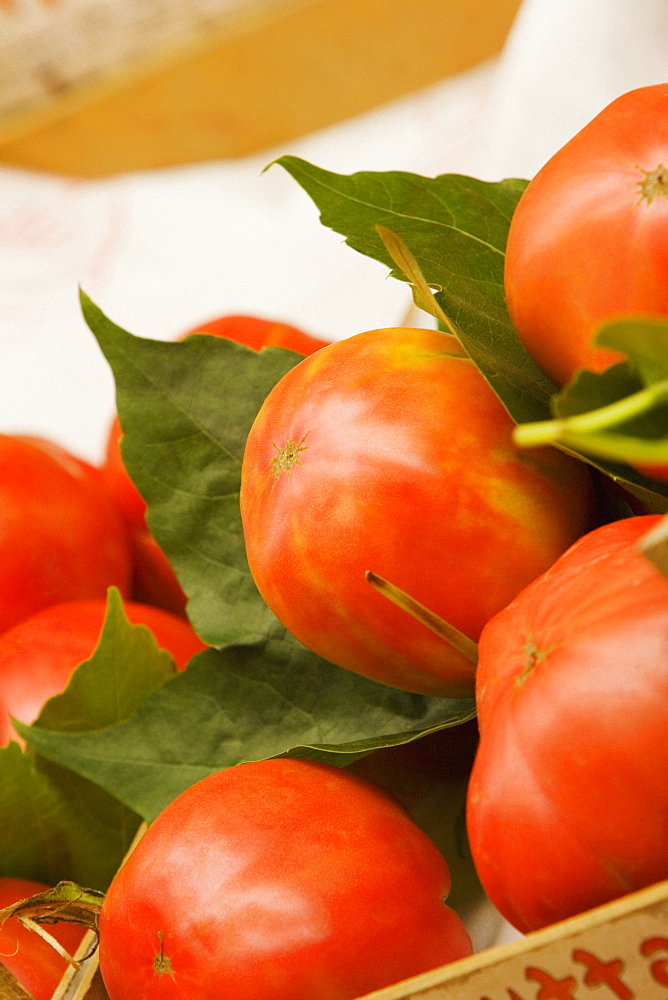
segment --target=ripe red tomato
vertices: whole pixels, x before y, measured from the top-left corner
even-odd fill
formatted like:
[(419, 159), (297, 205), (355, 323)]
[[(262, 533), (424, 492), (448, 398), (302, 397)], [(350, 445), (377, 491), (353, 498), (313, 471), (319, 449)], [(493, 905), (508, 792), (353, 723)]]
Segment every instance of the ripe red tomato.
[(399, 688), (437, 695), (472, 694), (474, 669), (470, 661), (370, 587), (364, 575), (368, 569), (395, 585), (476, 641), (484, 623), (590, 526), (593, 506), (591, 478), (584, 465), (551, 448), (522, 454), (512, 444), (513, 421), (470, 360), (448, 354), (450, 337), (435, 330), (389, 329), (367, 332), (330, 345), (293, 368), (269, 394), (248, 436), (242, 468), (241, 509), (250, 569), (265, 601), (289, 631), (305, 645), (332, 663)]
[[(36, 719), (44, 703), (52, 696), (63, 691), (75, 667), (92, 655), (98, 643), (106, 612), (106, 600), (93, 600), (60, 603), (45, 609), (22, 621), (0, 636), (0, 745), (4, 745), (11, 739), (23, 743), (10, 722), (13, 717), (29, 725)], [(146, 625), (152, 632), (159, 646), (170, 652), (178, 669), (183, 669), (192, 656), (206, 648), (188, 622), (161, 609), (125, 601), (124, 609), (130, 623)]]
[(644, 475), (657, 482), (668, 483), (668, 465), (658, 465), (654, 464), (646, 465), (642, 464), (635, 464), (634, 467), (635, 468)]
[[(466, 723), (440, 730), (408, 743), (378, 749), (348, 765), (346, 770), (386, 790), (401, 802), (418, 825), (437, 846), (445, 858), (452, 877), (452, 888), (448, 898), (449, 904), (470, 928), (480, 926), (476, 916), (487, 903), (466, 844), (464, 821), (467, 785), (477, 745), (477, 719), (472, 719)], [(484, 936), (473, 939), (474, 947), (488, 941), (486, 921)]]
[(131, 591), (133, 599), (138, 602), (158, 607), (183, 618), (187, 618), (187, 597), (180, 584), (173, 568), (166, 555), (148, 529), (138, 530), (131, 535), (133, 551), (133, 573)]
[[(147, 530), (145, 521), (146, 504), (127, 472), (122, 458), (120, 446), (122, 435), (119, 419), (115, 415), (108, 434), (103, 469), (107, 487), (124, 518), (130, 533), (133, 550), (134, 577), (131, 594), (135, 600), (154, 604), (184, 616), (187, 599), (170, 564)], [(282, 347), (307, 355), (325, 346), (325, 342), (311, 336), (296, 328), (280, 322), (243, 315), (230, 315), (217, 318), (189, 330), (180, 339), (195, 334), (204, 334), (236, 341), (258, 351), (265, 346)]]
[(344, 1000), (348, 1000), (471, 953), (471, 942), (464, 925), (444, 901), (450, 889), (450, 874), (441, 854), (392, 796), (347, 772), (324, 764), (290, 759), (274, 759), (235, 766), (205, 778), (180, 795), (154, 821), (107, 891), (100, 913), (100, 969), (111, 1000), (193, 1000)]
[(537, 929), (668, 877), (668, 668), (668, 581), (637, 547), (640, 539), (660, 518), (647, 514), (604, 525), (582, 538), (547, 571), (486, 625), (480, 640), (477, 684), (480, 742), (470, 780), (467, 819), (471, 851), (484, 889), (504, 917), (522, 932)]
[(668, 314), (668, 83), (632, 90), (611, 103), (548, 161), (528, 185), (511, 220), (505, 260), (505, 289), (510, 314), (527, 352), (558, 386), (566, 384), (580, 367), (600, 372), (623, 355), (592, 344), (592, 336), (602, 321), (621, 314)]
[(205, 334), (228, 339), (244, 344), (257, 352), (266, 346), (282, 347), (307, 356), (325, 346), (325, 341), (314, 337), (293, 326), (280, 322), (247, 315), (228, 315), (212, 319), (191, 329), (183, 336), (195, 334)]
[(130, 554), (124, 526), (104, 488), (100, 471), (51, 442), (33, 437), (0, 435), (0, 633), (43, 607), (62, 601), (89, 598), (106, 598), (108, 587), (114, 585), (126, 596), (130, 580)]
[[(67, 967), (67, 961), (56, 952), (53, 947), (28, 928), (24, 927), (16, 917), (10, 917), (0, 927), (0, 961), (35, 1000), (50, 1000)], [(0, 878), (0, 909), (48, 889), (46, 884), (18, 878)], [(85, 928), (71, 923), (60, 922), (47, 928), (48, 932), (71, 954), (75, 952), (85, 932)]]
[(145, 517), (146, 513), (146, 504), (127, 472), (121, 455), (120, 444), (123, 436), (118, 416), (116, 414), (112, 420), (107, 439), (104, 463), (102, 469), (107, 487), (130, 531), (146, 531)]

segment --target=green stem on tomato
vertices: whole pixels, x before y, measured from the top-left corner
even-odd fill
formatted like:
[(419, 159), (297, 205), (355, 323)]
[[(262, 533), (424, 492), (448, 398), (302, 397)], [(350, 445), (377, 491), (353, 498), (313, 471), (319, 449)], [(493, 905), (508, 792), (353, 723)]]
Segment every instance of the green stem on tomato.
[(529, 448), (557, 444), (613, 460), (649, 462), (668, 462), (668, 442), (664, 439), (642, 439), (623, 434), (610, 433), (608, 429), (613, 428), (645, 413), (658, 404), (668, 401), (668, 380), (662, 380), (622, 399), (590, 411), (569, 417), (518, 425), (513, 432), (513, 440), (518, 447)]

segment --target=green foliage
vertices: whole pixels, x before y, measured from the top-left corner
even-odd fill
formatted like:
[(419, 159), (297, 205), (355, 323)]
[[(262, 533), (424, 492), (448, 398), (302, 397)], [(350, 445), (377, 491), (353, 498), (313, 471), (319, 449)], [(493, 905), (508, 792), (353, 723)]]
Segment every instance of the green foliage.
[(581, 370), (565, 388), (552, 398), (552, 420), (520, 426), (516, 432), (516, 441), (523, 446), (554, 444), (581, 456), (622, 483), (651, 509), (660, 512), (668, 512), (668, 485), (651, 481), (633, 469), (630, 465), (668, 464), (668, 321), (650, 317), (626, 317), (607, 322), (598, 330), (597, 342), (627, 355), (625, 359), (599, 374)]
[(212, 772), (246, 761), (281, 755), (318, 758), (341, 766), (374, 749), (394, 745), (471, 718), (475, 712), (473, 699), (448, 700), (409, 694), (381, 685), (318, 660), (278, 626), (275, 634), (257, 645), (232, 646), (199, 654), (186, 669), (145, 700), (135, 715), (118, 725), (74, 737), (33, 728), (24, 734), (42, 754), (97, 782), (149, 821), (181, 791)]
[[(240, 471), (246, 437), (261, 403), (276, 382), (301, 359), (293, 352), (271, 347), (258, 353), (226, 340), (200, 335), (174, 344), (141, 339), (119, 328), (82, 294), (83, 314), (114, 374), (126, 467), (148, 504), (148, 525), (172, 564), (187, 595), (189, 618), (210, 648), (179, 674), (144, 626), (130, 626), (113, 591), (98, 650), (75, 673), (66, 692), (49, 702), (33, 727), (19, 727), (29, 746), (24, 754), (15, 743), (0, 751), (4, 778), (0, 790), (2, 871), (52, 882), (65, 878), (104, 889), (142, 818), (151, 820), (175, 795), (208, 773), (247, 760), (286, 754), (327, 760), (341, 767), (377, 748), (401, 744), (473, 717), (473, 699), (448, 700), (407, 694), (338, 669), (308, 651), (283, 629), (261, 599), (247, 566), (239, 508)], [(504, 252), (509, 223), (526, 181), (510, 180), (495, 184), (453, 174), (430, 179), (400, 172), (335, 175), (290, 156), (276, 161), (308, 192), (320, 211), (323, 224), (341, 233), (352, 248), (382, 263), (399, 280), (408, 280), (388, 251), (383, 229), (398, 237), (416, 263), (447, 321), (517, 423), (517, 435), (527, 446), (552, 442), (625, 484), (656, 510), (668, 508), (668, 490), (646, 480), (625, 463), (651, 447), (668, 461), (666, 324), (642, 319), (611, 324), (601, 331), (601, 341), (627, 352), (630, 358), (601, 377), (583, 372), (559, 394), (524, 352), (510, 321), (503, 293)], [(624, 425), (601, 426), (600, 413), (626, 406)], [(623, 438), (621, 450), (611, 451), (611, 435)]]
[(454, 174), (428, 178), (404, 172), (362, 172), (343, 176), (323, 170), (292, 156), (285, 156), (276, 161), (301, 185), (318, 207), (322, 224), (345, 236), (349, 247), (388, 266), (393, 276), (406, 281), (406, 276), (397, 269), (375, 227), (382, 226), (398, 236), (417, 260), (426, 282), (436, 289), (436, 301), (458, 331), (459, 339), (516, 421), (540, 419), (549, 414), (549, 397), (555, 388), (525, 353), (508, 315), (503, 288), (505, 248), (510, 220), (527, 181), (512, 179), (494, 183)]
[[(127, 466), (149, 506), (149, 524), (176, 569), (189, 599), (189, 612), (203, 639), (216, 648), (195, 658), (186, 671), (147, 688), (157, 668), (150, 658), (142, 661), (134, 676), (139, 690), (133, 703), (132, 679), (119, 674), (116, 684), (130, 683), (130, 690), (97, 689), (76, 683), (86, 668), (80, 667), (67, 694), (53, 700), (33, 726), (19, 729), (34, 752), (105, 790), (134, 813), (151, 820), (177, 793), (208, 773), (244, 760), (286, 754), (323, 758), (342, 765), (377, 748), (394, 745), (473, 717), (474, 700), (430, 698), (403, 693), (332, 666), (301, 646), (275, 619), (260, 597), (247, 569), (238, 506), (241, 461), (246, 434), (264, 397), (283, 373), (300, 360), (299, 354), (272, 348), (256, 353), (240, 345), (205, 336), (167, 344), (134, 337), (110, 321), (83, 295), (83, 311), (115, 375)], [(133, 706), (112, 721), (98, 711), (109, 699)], [(105, 630), (100, 649), (113, 664), (111, 632)]]
[(0, 875), (21, 877), (52, 884), (65, 878), (102, 890), (106, 888), (126, 851), (140, 821), (139, 817), (106, 791), (68, 769), (54, 764), (28, 750), (24, 755), (15, 742), (0, 750), (0, 767), (3, 771), (0, 792)]
[[(28, 749), (24, 754), (14, 741), (0, 751), (3, 780), (0, 786), (0, 874), (34, 878), (51, 884), (65, 878), (100, 889), (105, 888), (121, 860), (141, 819), (100, 786)], [(50, 733), (74, 733), (111, 726), (130, 716), (142, 702), (176, 672), (171, 657), (158, 648), (150, 631), (145, 626), (133, 626), (127, 621), (119, 594), (112, 588), (99, 645), (89, 660), (78, 666), (65, 692), (47, 701), (36, 723)], [(27, 735), (31, 728), (17, 725)]]
[(114, 373), (118, 411), (123, 432), (122, 455), (130, 474), (149, 506), (147, 522), (155, 538), (165, 550), (189, 599), (188, 614), (197, 631), (210, 646), (259, 641), (273, 622), (273, 617), (260, 597), (248, 570), (238, 504), (241, 462), (247, 434), (261, 403), (274, 384), (302, 357), (284, 349), (270, 348), (258, 354), (241, 345), (211, 336), (193, 336), (181, 342), (161, 342), (137, 338), (111, 322), (85, 295), (81, 295), (84, 315)]

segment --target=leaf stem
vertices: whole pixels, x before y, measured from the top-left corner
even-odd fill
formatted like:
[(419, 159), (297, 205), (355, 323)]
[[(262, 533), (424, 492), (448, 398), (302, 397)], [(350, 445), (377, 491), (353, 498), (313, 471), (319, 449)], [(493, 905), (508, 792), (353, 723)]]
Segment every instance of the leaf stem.
[(476, 643), (455, 627), (441, 618), (395, 585), (371, 571), (367, 571), (365, 575), (368, 582), (373, 588), (432, 631), (463, 655), (473, 664), (477, 664), (478, 647)]
[(645, 534), (640, 541), (640, 548), (643, 553), (656, 567), (665, 577), (668, 577), (668, 516), (662, 518), (655, 527)]
[(415, 257), (400, 237), (395, 233), (380, 224), (376, 224), (375, 228), (392, 260), (407, 278), (412, 289), (415, 303), (419, 308), (433, 316), (444, 327), (443, 331), (453, 338), (453, 353), (463, 357), (468, 357), (468, 353), (461, 343), (456, 326), (443, 310), (435, 297), (433, 289), (426, 280)]
[(528, 448), (554, 444), (560, 444), (585, 451), (605, 458), (627, 460), (628, 455), (635, 461), (668, 460), (668, 443), (662, 439), (641, 439), (622, 434), (607, 433), (609, 428), (613, 428), (647, 412), (655, 406), (668, 400), (668, 380), (662, 380), (622, 399), (590, 411), (568, 417), (519, 425), (514, 429), (513, 440), (518, 447)]

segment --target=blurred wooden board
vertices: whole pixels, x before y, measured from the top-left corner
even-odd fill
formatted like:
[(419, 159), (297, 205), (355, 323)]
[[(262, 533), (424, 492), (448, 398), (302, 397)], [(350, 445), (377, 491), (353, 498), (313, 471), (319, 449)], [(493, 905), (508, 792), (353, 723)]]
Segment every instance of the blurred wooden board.
[(344, 120), (466, 69), (500, 52), (521, 0), (267, 0), (240, 4), (237, 15), (205, 38), (146, 57), (131, 66), (79, 85), (59, 88), (27, 111), (0, 119), (0, 162), (34, 169), (87, 177), (250, 154)]

